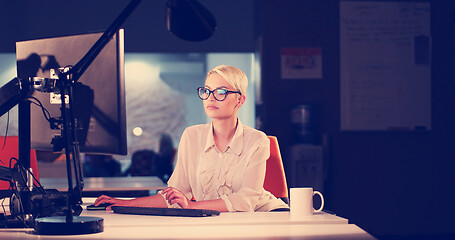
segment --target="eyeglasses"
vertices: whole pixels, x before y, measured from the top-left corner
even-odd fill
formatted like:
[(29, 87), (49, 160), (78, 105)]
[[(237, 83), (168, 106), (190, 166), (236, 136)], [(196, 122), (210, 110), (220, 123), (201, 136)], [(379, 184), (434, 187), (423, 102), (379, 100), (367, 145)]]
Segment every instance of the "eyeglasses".
[(224, 101), (229, 93), (236, 93), (241, 94), (241, 92), (237, 91), (232, 91), (224, 89), (218, 89), (210, 90), (204, 87), (201, 87), (197, 88), (199, 98), (203, 100), (207, 100), (211, 94), (214, 96), (215, 100), (220, 101)]

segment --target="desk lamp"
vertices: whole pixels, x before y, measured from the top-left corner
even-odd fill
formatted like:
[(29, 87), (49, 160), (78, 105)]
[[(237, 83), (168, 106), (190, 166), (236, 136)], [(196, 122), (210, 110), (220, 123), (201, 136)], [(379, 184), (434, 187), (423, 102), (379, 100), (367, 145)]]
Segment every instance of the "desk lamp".
[[(103, 219), (98, 217), (74, 216), (72, 208), (82, 202), (81, 198), (83, 185), (83, 178), (78, 169), (74, 169), (76, 187), (73, 188), (72, 165), (76, 168), (80, 168), (79, 149), (75, 128), (76, 124), (72, 111), (72, 88), (105, 46), (120, 29), (123, 24), (141, 2), (141, 0), (132, 0), (84, 56), (71, 68), (57, 72), (58, 79), (31, 78), (27, 79), (15, 78), (0, 88), (0, 117), (16, 105), (21, 105), (35, 90), (42, 91), (45, 86), (52, 85), (57, 87), (60, 92), (69, 95), (69, 102), (62, 101), (61, 114), (63, 121), (62, 135), (67, 162), (68, 180), (68, 192), (69, 196), (66, 216), (60, 216), (40, 217), (35, 219), (35, 233), (46, 235), (69, 235), (99, 233), (104, 231)], [(211, 13), (195, 0), (166, 0), (166, 24), (169, 31), (179, 38), (189, 41), (201, 41), (210, 37), (216, 29), (216, 21)], [(30, 107), (25, 107), (23, 111), (20, 106), (19, 113), (25, 112), (25, 122), (19, 121), (19, 159), (25, 166), (29, 166), (30, 158)]]

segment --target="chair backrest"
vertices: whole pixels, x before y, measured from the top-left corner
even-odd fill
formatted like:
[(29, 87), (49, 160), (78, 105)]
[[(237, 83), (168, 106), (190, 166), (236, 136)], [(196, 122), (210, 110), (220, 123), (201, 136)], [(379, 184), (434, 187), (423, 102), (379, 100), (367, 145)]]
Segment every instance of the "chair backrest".
[[(3, 145), (5, 140), (5, 136), (0, 136), (0, 165), (3, 166), (9, 167), (9, 162), (12, 157), (18, 158), (19, 154), (18, 146), (19, 146), (18, 136), (6, 136), (6, 143), (4, 147)], [(33, 170), (33, 174), (39, 181), (39, 175), (37, 163), (36, 151), (32, 149), (30, 155), (30, 165)], [(8, 190), (10, 186), (8, 182), (4, 181), (0, 181), (0, 190)], [(12, 166), (17, 162), (13, 161)]]
[(268, 136), (270, 143), (270, 156), (268, 160), (266, 166), (266, 171), (264, 183), (264, 189), (272, 193), (275, 197), (283, 199), (288, 204), (288, 191), (286, 179), (280, 151), (277, 139), (275, 136)]

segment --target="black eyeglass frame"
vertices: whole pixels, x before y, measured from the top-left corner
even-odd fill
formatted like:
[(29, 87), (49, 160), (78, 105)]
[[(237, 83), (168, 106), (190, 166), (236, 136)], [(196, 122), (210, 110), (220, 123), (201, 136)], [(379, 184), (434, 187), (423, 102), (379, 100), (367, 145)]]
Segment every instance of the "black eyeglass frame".
[[(212, 90), (207, 89), (209, 88), (202, 87), (198, 87), (197, 90), (199, 98), (203, 100), (207, 100), (210, 96), (211, 93), (213, 97), (214, 95), (214, 99), (218, 101), (224, 101), (229, 93), (237, 93), (241, 95), (242, 95), (241, 92), (237, 91), (233, 91), (220, 88), (219, 88)], [(216, 91), (218, 91), (221, 90), (225, 92), (223, 95), (225, 97), (222, 99), (218, 99), (214, 93)], [(205, 90), (204, 93), (205, 94), (207, 94), (207, 97), (205, 98), (201, 97), (201, 90)], [(207, 93), (208, 90), (208, 95)]]

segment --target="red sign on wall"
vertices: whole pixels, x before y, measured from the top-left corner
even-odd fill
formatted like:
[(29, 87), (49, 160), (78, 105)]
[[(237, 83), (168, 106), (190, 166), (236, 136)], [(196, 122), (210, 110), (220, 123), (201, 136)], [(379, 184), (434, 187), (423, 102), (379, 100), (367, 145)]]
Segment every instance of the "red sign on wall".
[(321, 48), (281, 48), (281, 75), (282, 79), (309, 79), (322, 78), (322, 65)]

